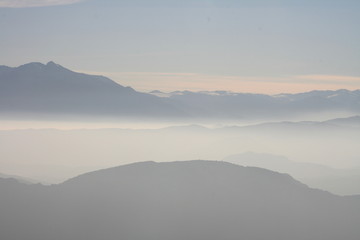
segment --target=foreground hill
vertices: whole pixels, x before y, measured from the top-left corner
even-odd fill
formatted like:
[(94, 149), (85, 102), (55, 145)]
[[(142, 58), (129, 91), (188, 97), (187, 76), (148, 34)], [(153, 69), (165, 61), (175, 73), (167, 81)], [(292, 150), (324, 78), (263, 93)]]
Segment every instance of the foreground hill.
[(0, 180), (0, 239), (35, 240), (65, 240), (70, 239), (85, 240), (111, 240), (116, 239), (139, 240), (230, 239), (263, 240), (310, 240), (317, 239), (335, 240), (342, 239), (353, 240), (358, 239), (360, 232), (358, 227), (360, 223), (360, 203), (356, 197), (339, 197), (326, 192), (311, 189), (287, 175), (258, 168), (238, 166), (224, 162), (202, 161), (165, 163), (144, 162), (88, 173), (69, 180), (59, 185), (48, 186), (20, 184), (14, 180)]

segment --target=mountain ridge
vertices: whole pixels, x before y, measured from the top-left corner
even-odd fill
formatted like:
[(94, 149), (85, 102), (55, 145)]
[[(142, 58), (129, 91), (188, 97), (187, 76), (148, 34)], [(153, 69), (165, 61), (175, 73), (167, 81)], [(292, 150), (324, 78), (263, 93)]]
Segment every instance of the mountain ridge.
[(1, 239), (34, 240), (68, 240), (72, 239), (85, 240), (113, 240), (121, 238), (141, 240), (226, 239), (233, 240), (241, 238), (251, 240), (259, 239), (276, 240), (285, 240), (322, 239), (335, 240), (339, 239), (356, 240), (360, 233), (358, 227), (360, 220), (358, 197), (341, 197), (322, 191), (311, 189), (286, 175), (258, 168), (248, 168), (218, 161), (187, 161), (166, 163), (146, 162), (126, 165), (85, 174), (59, 185), (50, 186), (32, 185), (22, 185), (14, 180), (0, 181), (0, 217), (0, 235)]
[(343, 169), (335, 168), (320, 164), (292, 161), (283, 156), (262, 153), (244, 152), (244, 153), (232, 155), (223, 158), (223, 161), (225, 161), (244, 166), (249, 166), (258, 167), (282, 173), (286, 173), (290, 175), (301, 182), (306, 184), (314, 188), (325, 190), (335, 194), (344, 196), (347, 195), (351, 195), (355, 193), (360, 193), (360, 189), (356, 183), (360, 181), (360, 168)]
[(125, 87), (106, 77), (74, 72), (51, 61), (46, 64), (34, 62), (12, 68), (4, 66), (0, 66), (0, 113), (4, 116), (9, 116), (15, 118), (22, 113), (21, 118), (31, 117), (40, 118), (44, 115), (48, 115), (56, 117), (73, 115), (78, 116), (98, 118), (105, 117), (126, 118), (143, 117), (157, 119), (171, 118), (186, 119), (234, 119), (241, 120), (252, 119), (291, 118), (309, 114), (320, 114), (324, 112), (347, 112), (360, 115), (360, 90), (314, 91), (296, 94), (286, 94), (272, 95), (249, 93), (231, 93), (224, 91), (206, 91), (200, 92), (178, 91), (168, 94), (155, 91), (148, 93), (139, 92), (130, 87)]
[(62, 115), (107, 116), (121, 116), (125, 117), (144, 116), (152, 117), (165, 114), (168, 116), (178, 115), (178, 110), (174, 107), (156, 97), (149, 94), (137, 92), (130, 87), (124, 87), (108, 78), (101, 76), (97, 76), (74, 72), (59, 65), (53, 62), (45, 64), (35, 62), (22, 65), (15, 68), (8, 68), (4, 71), (0, 71), (0, 111), (4, 113), (12, 113), (23, 112), (30, 115), (44, 114), (55, 115)]

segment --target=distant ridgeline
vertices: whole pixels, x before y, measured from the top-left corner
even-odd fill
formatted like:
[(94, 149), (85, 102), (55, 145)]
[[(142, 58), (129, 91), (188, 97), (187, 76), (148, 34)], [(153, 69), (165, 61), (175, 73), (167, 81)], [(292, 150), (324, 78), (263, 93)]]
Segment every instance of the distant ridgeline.
[(84, 174), (57, 185), (46, 186), (22, 184), (13, 179), (0, 179), (0, 239), (33, 240), (113, 240), (117, 239), (138, 240), (182, 240), (186, 239), (209, 240), (225, 239), (230, 240), (302, 240), (306, 239), (317, 240), (321, 239), (332, 240), (358, 240), (360, 235), (360, 197), (340, 197), (323, 191), (312, 189), (286, 175), (255, 167), (243, 167), (224, 162), (204, 161), (189, 161), (165, 163), (143, 162)]
[(178, 118), (206, 118), (210, 117), (228, 119), (256, 118), (276, 116), (292, 116), (296, 115), (335, 111), (348, 112), (356, 114), (360, 113), (360, 90), (352, 91), (345, 90), (329, 91), (315, 91), (297, 94), (282, 94), (273, 96), (258, 94), (232, 93), (222, 91), (208, 92), (191, 92), (187, 91), (164, 94), (159, 91), (154, 91), (150, 94), (138, 92), (129, 87), (124, 87), (103, 76), (96, 76), (73, 72), (53, 62), (49, 62), (45, 65), (41, 63), (30, 63), (14, 68), (0, 65), (0, 112), (3, 117), (23, 117), (35, 118), (47, 116), (52, 116), (119, 117)]

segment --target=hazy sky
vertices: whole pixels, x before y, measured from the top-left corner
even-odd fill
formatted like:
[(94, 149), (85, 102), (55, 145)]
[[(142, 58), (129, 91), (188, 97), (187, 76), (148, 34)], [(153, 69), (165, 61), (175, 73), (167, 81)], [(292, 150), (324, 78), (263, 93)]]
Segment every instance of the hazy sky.
[(167, 91), (187, 89), (192, 90), (225, 90), (268, 93), (305, 91), (313, 89), (360, 89), (360, 0), (288, 0), (284, 1), (254, 0), (112, 0), (0, 0), (0, 65), (16, 66), (33, 61), (43, 62), (54, 61), (73, 70), (105, 75), (122, 84), (143, 91), (158, 89)]

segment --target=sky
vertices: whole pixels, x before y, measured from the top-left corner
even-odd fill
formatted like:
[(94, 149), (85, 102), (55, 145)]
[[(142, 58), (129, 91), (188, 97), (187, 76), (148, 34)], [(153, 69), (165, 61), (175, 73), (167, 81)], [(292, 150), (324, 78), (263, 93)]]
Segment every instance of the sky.
[(197, 91), (208, 90), (224, 90), (240, 92), (252, 92), (272, 94), (277, 93), (332, 89), (360, 89), (360, 1), (354, 0), (273, 0), (185, 0), (181, 1), (169, 0), (9, 0), (0, 0), (0, 64), (14, 67), (30, 62), (44, 62), (53, 61), (75, 71), (104, 75), (125, 86), (130, 86), (140, 91), (160, 90), (164, 91), (187, 90)]

